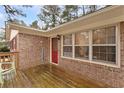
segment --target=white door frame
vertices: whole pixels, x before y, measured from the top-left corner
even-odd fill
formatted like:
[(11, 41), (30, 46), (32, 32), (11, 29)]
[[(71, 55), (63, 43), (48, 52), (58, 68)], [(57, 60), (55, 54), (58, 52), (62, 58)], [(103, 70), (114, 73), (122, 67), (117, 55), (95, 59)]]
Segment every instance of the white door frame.
[[(52, 61), (52, 38), (56, 38), (54, 37), (50, 37), (50, 63), (54, 64), (55, 65), (59, 65), (59, 51), (58, 52), (58, 63), (57, 64), (53, 62)], [(58, 40), (57, 42), (57, 43), (58, 51), (59, 49), (58, 44)]]

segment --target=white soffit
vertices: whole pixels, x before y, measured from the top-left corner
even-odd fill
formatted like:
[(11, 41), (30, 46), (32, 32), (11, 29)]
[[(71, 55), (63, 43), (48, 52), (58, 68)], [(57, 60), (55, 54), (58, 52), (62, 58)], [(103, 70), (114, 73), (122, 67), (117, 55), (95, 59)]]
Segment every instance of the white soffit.
[(12, 29), (11, 31), (10, 40), (11, 40), (18, 34), (18, 30), (16, 30)]

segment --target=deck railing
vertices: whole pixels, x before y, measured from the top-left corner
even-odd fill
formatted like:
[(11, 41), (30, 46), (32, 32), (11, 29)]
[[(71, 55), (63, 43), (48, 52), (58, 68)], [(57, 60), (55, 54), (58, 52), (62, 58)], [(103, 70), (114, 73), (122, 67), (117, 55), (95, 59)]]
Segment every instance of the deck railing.
[[(15, 62), (16, 70), (18, 67), (19, 57), (19, 53), (17, 52), (0, 52), (0, 62)], [(3, 69), (4, 68), (7, 68), (8, 66), (9, 65), (4, 65)]]

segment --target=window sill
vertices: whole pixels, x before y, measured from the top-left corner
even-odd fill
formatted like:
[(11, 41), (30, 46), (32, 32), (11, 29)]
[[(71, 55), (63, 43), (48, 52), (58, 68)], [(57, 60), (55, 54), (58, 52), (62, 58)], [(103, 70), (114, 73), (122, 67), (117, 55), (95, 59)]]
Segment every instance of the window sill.
[(107, 66), (116, 68), (120, 68), (120, 64), (114, 64), (104, 63), (96, 61), (92, 61), (84, 59), (81, 59), (68, 57), (61, 56), (61, 58), (65, 59), (74, 60), (80, 62), (91, 63), (99, 65)]

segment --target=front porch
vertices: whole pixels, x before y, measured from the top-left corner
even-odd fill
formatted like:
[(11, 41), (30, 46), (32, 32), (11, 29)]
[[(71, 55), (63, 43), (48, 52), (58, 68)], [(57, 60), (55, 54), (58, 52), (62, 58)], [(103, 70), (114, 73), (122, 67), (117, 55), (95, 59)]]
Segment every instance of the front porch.
[(6, 88), (33, 88), (31, 87), (36, 88), (83, 88), (98, 87), (96, 88), (101, 87), (107, 87), (106, 85), (98, 84), (95, 83), (97, 82), (87, 79), (89, 78), (83, 77), (81, 77), (77, 75), (75, 75), (72, 73), (66, 72), (65, 70), (61, 69), (58, 67), (54, 65), (48, 64), (44, 64), (46, 65), (41, 65), (27, 69), (26, 69), (22, 71), (18, 70), (17, 73), (16, 77), (14, 79), (7, 81), (6, 80), (3, 87)]

